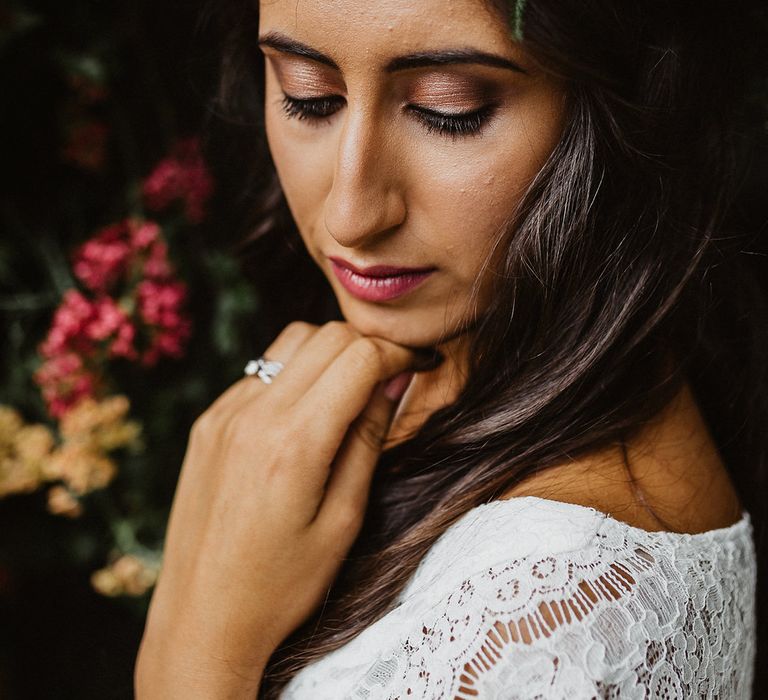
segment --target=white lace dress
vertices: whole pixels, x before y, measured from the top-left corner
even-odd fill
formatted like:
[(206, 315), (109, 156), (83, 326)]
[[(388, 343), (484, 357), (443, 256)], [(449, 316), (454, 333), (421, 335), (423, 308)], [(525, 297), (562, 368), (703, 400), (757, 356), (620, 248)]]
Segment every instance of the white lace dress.
[(644, 531), (592, 508), (528, 496), (489, 502), (469, 511), (442, 534), (421, 562), (391, 610), (347, 644), (302, 669), (284, 689), (280, 700), (388, 700), (398, 698), (489, 699), (674, 698), (750, 699), (756, 642), (755, 616), (756, 566), (751, 517), (745, 510), (740, 521), (728, 527), (695, 534)]

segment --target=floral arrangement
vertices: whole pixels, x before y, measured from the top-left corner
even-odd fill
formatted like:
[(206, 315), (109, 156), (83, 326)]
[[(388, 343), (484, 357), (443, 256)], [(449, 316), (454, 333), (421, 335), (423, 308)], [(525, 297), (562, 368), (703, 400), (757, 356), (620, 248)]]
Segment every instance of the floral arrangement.
[(55, 314), (50, 332), (39, 350), (46, 363), (35, 373), (52, 416), (60, 417), (80, 399), (98, 392), (103, 380), (100, 374), (105, 361), (120, 357), (152, 367), (162, 356), (181, 357), (191, 331), (191, 322), (182, 312), (187, 287), (175, 277), (159, 225), (151, 221), (128, 219), (102, 229), (77, 251), (73, 263), (74, 274), (86, 289), (85, 293), (75, 289), (68, 290)]
[[(192, 321), (185, 307), (187, 286), (177, 275), (169, 254), (169, 245), (158, 222), (131, 216), (99, 230), (72, 253), (71, 268), (79, 287), (68, 288), (55, 311), (48, 334), (39, 346), (40, 365), (33, 375), (56, 427), (25, 423), (17, 409), (0, 404), (0, 497), (47, 487), (47, 508), (51, 513), (75, 519), (83, 515), (82, 496), (110, 485), (119, 470), (115, 453), (128, 449), (135, 453), (144, 449), (139, 422), (129, 419), (130, 402), (110, 376), (110, 363), (118, 359), (153, 368), (162, 358), (182, 358), (192, 332)], [(180, 141), (146, 178), (141, 187), (147, 208), (160, 213), (181, 202), (189, 225), (199, 224), (205, 218), (205, 206), (214, 188), (195, 137)], [(136, 551), (116, 553), (110, 565), (93, 573), (92, 586), (105, 595), (142, 595), (156, 580), (162, 554), (133, 544)]]
[[(0, 9), (0, 47), (5, 95), (0, 133), (5, 179), (0, 194), (0, 320), (4, 347), (0, 357), (0, 630), (0, 696), (130, 697), (135, 647), (160, 566), (167, 519), (193, 420), (240, 375), (245, 360), (261, 348), (257, 299), (236, 258), (247, 204), (238, 198), (247, 163), (231, 156), (225, 130), (205, 104), (215, 92), (215, 54), (202, 44), (209, 40), (197, 27), (198, 2), (180, 9), (162, 5), (92, 3), (88, 0), (49, 4), (12, 0)], [(28, 673), (43, 658), (44, 674)]]
[[(47, 511), (69, 519), (82, 518), (88, 494), (107, 489), (119, 473), (121, 457), (142, 454), (147, 448), (140, 421), (130, 418), (131, 400), (112, 372), (118, 361), (148, 371), (164, 359), (184, 359), (194, 328), (188, 306), (188, 286), (180, 277), (174, 264), (166, 231), (200, 225), (206, 217), (206, 205), (213, 192), (213, 182), (202, 156), (199, 139), (189, 136), (176, 142), (139, 186), (142, 208), (167, 219), (163, 221), (134, 214), (101, 228), (74, 249), (69, 262), (74, 285), (66, 289), (52, 315), (51, 325), (38, 347), (38, 366), (31, 376), (40, 390), (51, 424), (26, 422), (14, 406), (0, 404), (0, 498), (47, 489)], [(92, 588), (105, 596), (142, 596), (156, 581), (163, 555), (158, 544), (151, 548), (140, 543), (129, 518), (113, 521), (115, 543), (106, 566), (91, 573)], [(83, 167), (92, 167), (95, 159), (79, 152), (77, 144), (68, 145), (67, 156)], [(252, 310), (254, 303), (240, 281), (239, 294), (246, 299), (242, 311)], [(217, 259), (225, 274), (233, 274), (233, 263)]]

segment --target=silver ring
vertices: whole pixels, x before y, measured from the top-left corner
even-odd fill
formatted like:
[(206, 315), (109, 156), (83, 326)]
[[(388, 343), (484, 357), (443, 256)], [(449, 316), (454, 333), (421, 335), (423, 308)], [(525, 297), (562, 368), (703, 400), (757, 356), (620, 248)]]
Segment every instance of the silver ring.
[(272, 383), (272, 379), (284, 368), (283, 362), (266, 360), (263, 356), (257, 359), (248, 361), (244, 369), (245, 376), (256, 376), (267, 384)]

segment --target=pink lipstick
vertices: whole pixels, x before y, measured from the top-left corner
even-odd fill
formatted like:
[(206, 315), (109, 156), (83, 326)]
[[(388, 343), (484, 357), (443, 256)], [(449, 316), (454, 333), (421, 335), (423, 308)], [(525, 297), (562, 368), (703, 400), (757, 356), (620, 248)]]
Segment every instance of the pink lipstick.
[(329, 256), (335, 274), (345, 289), (357, 298), (368, 301), (386, 301), (403, 295), (417, 286), (427, 278), (436, 268), (409, 268), (380, 265), (364, 268), (359, 268), (340, 258)]

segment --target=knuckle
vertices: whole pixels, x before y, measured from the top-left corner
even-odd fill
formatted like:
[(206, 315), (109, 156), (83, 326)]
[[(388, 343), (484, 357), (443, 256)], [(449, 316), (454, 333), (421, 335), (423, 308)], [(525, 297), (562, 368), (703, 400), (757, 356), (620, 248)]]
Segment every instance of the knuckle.
[(354, 433), (366, 446), (372, 450), (380, 450), (383, 444), (384, 436), (378, 424), (368, 417), (361, 415), (354, 422), (353, 429)]
[(252, 435), (254, 423), (253, 417), (246, 411), (239, 411), (228, 418), (224, 431), (224, 435), (228, 443), (238, 443), (248, 439)]
[(377, 375), (381, 372), (384, 364), (383, 352), (377, 343), (371, 337), (359, 337), (352, 342), (349, 347), (349, 351), (357, 362), (361, 364), (363, 368)]
[(210, 432), (213, 419), (211, 411), (205, 411), (194, 420), (189, 434), (193, 437), (198, 437), (206, 435)]
[(335, 526), (342, 531), (352, 533), (356, 533), (362, 525), (363, 517), (363, 510), (353, 503), (345, 503), (334, 508), (334, 518)]
[(283, 330), (281, 334), (283, 336), (292, 339), (300, 340), (310, 334), (317, 327), (307, 322), (299, 320), (293, 320)]
[(327, 336), (331, 339), (340, 343), (348, 343), (355, 339), (357, 336), (348, 323), (342, 321), (334, 320), (326, 323), (322, 328), (323, 334)]

